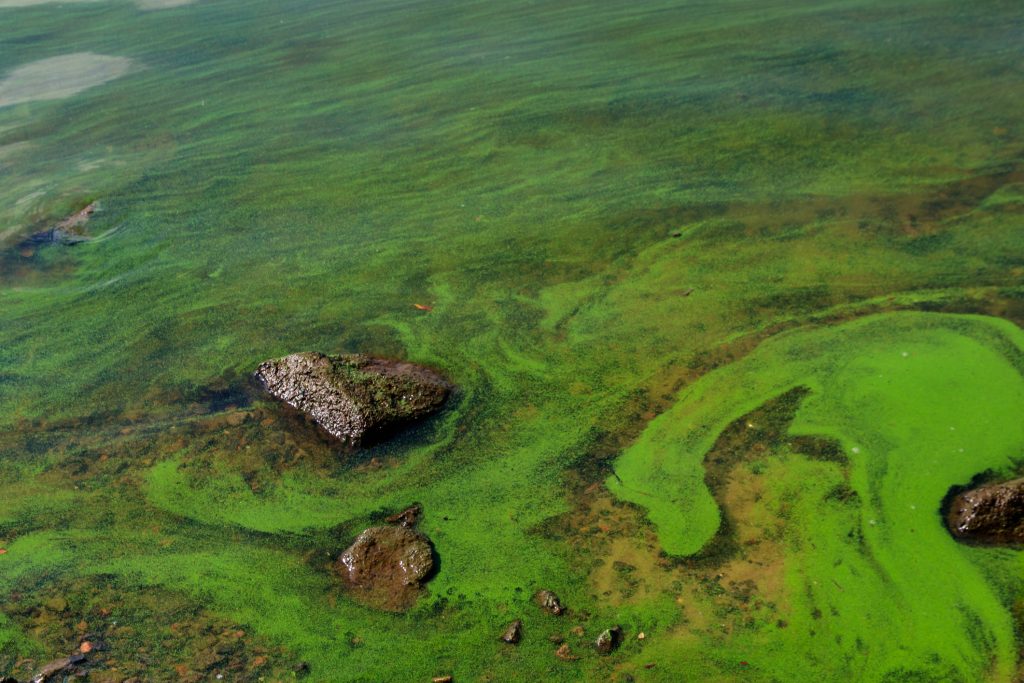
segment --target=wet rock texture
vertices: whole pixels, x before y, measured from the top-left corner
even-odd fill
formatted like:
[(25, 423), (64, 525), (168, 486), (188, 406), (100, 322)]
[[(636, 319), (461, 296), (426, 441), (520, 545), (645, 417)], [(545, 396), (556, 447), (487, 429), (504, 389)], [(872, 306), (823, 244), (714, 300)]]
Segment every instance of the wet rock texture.
[(434, 567), (433, 552), (429, 540), (422, 534), (404, 526), (369, 527), (359, 535), (349, 548), (344, 551), (337, 561), (336, 568), (344, 582), (361, 593), (360, 597), (373, 606), (395, 611), (408, 608), (416, 599), (420, 586)]
[(451, 385), (444, 377), (432, 370), (415, 364), (360, 355), (328, 355), (306, 352), (264, 362), (256, 370), (255, 377), (271, 395), (299, 410), (334, 437), (353, 447), (381, 436), (396, 427), (422, 418), (440, 409), (451, 389)]
[(621, 644), (622, 638), (622, 630), (620, 626), (615, 626), (603, 631), (594, 643), (595, 648), (598, 653), (604, 655), (610, 654), (614, 650)]
[(534, 599), (541, 608), (553, 615), (558, 616), (564, 612), (564, 608), (556, 594), (550, 590), (542, 589), (537, 592)]
[(952, 500), (947, 516), (947, 523), (953, 535), (964, 540), (996, 544), (1024, 544), (1024, 477), (1007, 482), (982, 486), (959, 494)]
[(515, 620), (506, 627), (500, 638), (503, 642), (510, 644), (517, 644), (521, 640), (523, 624), (521, 620)]
[(414, 504), (400, 512), (389, 516), (384, 520), (389, 524), (396, 524), (405, 527), (414, 527), (418, 521), (423, 512), (421, 504)]

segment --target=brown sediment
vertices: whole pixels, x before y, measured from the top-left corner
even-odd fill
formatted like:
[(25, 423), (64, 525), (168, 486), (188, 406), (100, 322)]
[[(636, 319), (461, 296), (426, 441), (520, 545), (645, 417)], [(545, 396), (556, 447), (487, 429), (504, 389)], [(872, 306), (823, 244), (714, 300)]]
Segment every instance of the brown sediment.
[(717, 637), (768, 621), (785, 629), (790, 602), (785, 582), (785, 507), (769, 499), (762, 464), (779, 454), (843, 463), (846, 459), (838, 445), (822, 438), (788, 436), (788, 428), (807, 390), (797, 388), (772, 400), (727, 426), (704, 459), (706, 483), (722, 511), (723, 523), (714, 540), (697, 556), (681, 559), (667, 558), (660, 550), (658, 539), (640, 508), (617, 500), (601, 484), (584, 485), (570, 476), (576, 504), (574, 511), (546, 530), (563, 538), (581, 559), (592, 558), (589, 580), (594, 600), (613, 606), (639, 603), (659, 595), (671, 596), (679, 606), (678, 623), (667, 630), (668, 637), (697, 646), (704, 634)]
[[(50, 583), (38, 592), (16, 592), (5, 594), (0, 602), (0, 611), (39, 643), (45, 656), (36, 660), (9, 658), (0, 653), (0, 670), (24, 680), (48, 667), (54, 669), (74, 655), (74, 671), (88, 673), (88, 680), (103, 683), (120, 683), (127, 680), (171, 680), (198, 683), (222, 675), (225, 680), (250, 680), (262, 675), (268, 680), (290, 680), (299, 660), (285, 649), (252, 636), (246, 626), (209, 612), (181, 594), (154, 587), (134, 587), (127, 591), (113, 578), (102, 575)], [(160, 633), (159, 643), (149, 636)]]

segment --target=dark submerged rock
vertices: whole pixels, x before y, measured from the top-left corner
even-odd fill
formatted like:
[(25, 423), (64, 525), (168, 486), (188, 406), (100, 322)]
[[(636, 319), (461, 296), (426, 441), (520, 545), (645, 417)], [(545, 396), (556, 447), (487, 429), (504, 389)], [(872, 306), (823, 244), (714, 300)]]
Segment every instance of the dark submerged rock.
[(336, 568), (345, 583), (351, 587), (362, 591), (362, 597), (375, 606), (391, 610), (400, 610), (409, 607), (415, 600), (419, 589), (434, 567), (433, 551), (429, 541), (424, 535), (404, 526), (369, 527), (359, 535), (348, 549), (341, 554), (336, 563)]
[(963, 492), (952, 499), (947, 516), (947, 523), (954, 536), (965, 540), (996, 544), (1024, 544), (1024, 477), (1003, 483), (986, 485)]
[(396, 427), (422, 418), (438, 410), (444, 402), (452, 387), (444, 377), (432, 370), (412, 363), (376, 358), (358, 354), (329, 356), (319, 353), (297, 353), (278, 359), (265, 361), (256, 369), (255, 377), (271, 395), (302, 412), (335, 438), (355, 447), (372, 437), (379, 436)]
[(396, 524), (405, 527), (414, 527), (422, 514), (423, 510), (421, 505), (417, 503), (412, 505), (401, 512), (388, 516), (385, 521), (390, 524)]
[(47, 229), (35, 233), (26, 240), (27, 244), (41, 245), (46, 244), (55, 244), (72, 245), (87, 241), (91, 238), (84, 231), (85, 226), (98, 208), (98, 202), (92, 202), (87, 206), (56, 224)]
[(516, 644), (521, 640), (522, 634), (522, 620), (515, 620), (506, 627), (500, 638), (503, 642), (510, 644)]
[(535, 599), (542, 609), (556, 616), (560, 615), (564, 612), (564, 608), (561, 603), (557, 595), (553, 592), (549, 590), (544, 589), (537, 592)]
[(85, 663), (86, 657), (80, 654), (76, 654), (53, 661), (43, 666), (35, 676), (31, 679), (32, 683), (41, 683), (65, 676), (78, 665)]
[(620, 626), (615, 626), (603, 631), (598, 637), (594, 644), (595, 649), (599, 654), (606, 655), (618, 648), (622, 640), (622, 630)]

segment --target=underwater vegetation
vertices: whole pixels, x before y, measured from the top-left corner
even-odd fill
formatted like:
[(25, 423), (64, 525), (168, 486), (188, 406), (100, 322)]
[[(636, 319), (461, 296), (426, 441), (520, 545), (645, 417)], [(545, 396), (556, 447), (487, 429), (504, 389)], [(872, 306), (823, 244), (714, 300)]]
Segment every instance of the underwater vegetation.
[[(947, 532), (944, 505), (963, 488), (1023, 474), (1024, 158), (1020, 3), (998, 0), (619, 2), (249, 0), (0, 2), (0, 674), (26, 681), (50, 662), (79, 653), (89, 681), (592, 681), (1017, 681), (1024, 673), (1024, 568), (1019, 547), (964, 545)], [(304, 351), (375, 356), (437, 368), (456, 387), (439, 413), (359, 450), (343, 447), (261, 391), (250, 378), (262, 361)], [(413, 506), (434, 555), (408, 610), (381, 609), (357, 598), (337, 561), (365, 529), (384, 527)]]

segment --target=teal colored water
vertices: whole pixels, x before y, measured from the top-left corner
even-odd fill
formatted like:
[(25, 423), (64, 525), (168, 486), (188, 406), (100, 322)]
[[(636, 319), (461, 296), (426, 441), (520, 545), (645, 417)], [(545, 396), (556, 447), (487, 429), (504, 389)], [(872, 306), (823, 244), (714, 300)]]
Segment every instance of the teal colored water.
[[(1021, 473), (1024, 180), (1021, 124), (1024, 15), (1016, 2), (563, 2), (81, 1), (0, 1), (0, 549), (0, 671), (23, 678), (97, 634), (110, 648), (93, 654), (90, 680), (228, 680), (419, 681), (450, 673), (456, 680), (1013, 681), (1021, 676), (1023, 562), (1018, 549), (962, 546), (947, 535), (939, 508), (951, 487)], [(422, 362), (445, 371), (460, 388), (445, 412), (393, 440), (359, 453), (342, 453), (254, 393), (245, 379), (261, 360), (303, 350), (370, 353)], [(391, 614), (362, 605), (342, 588), (329, 564), (359, 531), (416, 500), (441, 566), (411, 611)], [(100, 205), (85, 229), (95, 239), (72, 247), (23, 241), (95, 201)], [(530, 602), (539, 587), (557, 591), (570, 613), (555, 619)], [(626, 633), (621, 649), (600, 657), (589, 643), (613, 623)], [(795, 446), (804, 437), (835, 443), (843, 457), (812, 458)], [(507, 622), (524, 619), (524, 640), (514, 648), (496, 640)], [(742, 431), (763, 418), (779, 425), (772, 438)], [(579, 660), (555, 656), (557, 634)], [(736, 463), (716, 466), (725, 447)]]

